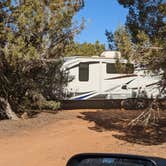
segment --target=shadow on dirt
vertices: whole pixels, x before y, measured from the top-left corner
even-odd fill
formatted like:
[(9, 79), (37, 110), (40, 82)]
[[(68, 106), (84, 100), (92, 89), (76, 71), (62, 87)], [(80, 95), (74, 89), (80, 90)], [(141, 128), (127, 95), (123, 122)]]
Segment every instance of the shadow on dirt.
[(98, 132), (103, 132), (107, 130), (112, 131), (117, 131), (120, 133), (113, 135), (113, 136), (118, 139), (126, 141), (131, 143), (135, 143), (145, 145), (158, 145), (166, 142), (166, 111), (162, 111), (161, 114), (160, 122), (158, 124), (149, 126), (149, 127), (144, 128), (140, 126), (137, 126), (133, 128), (126, 127), (129, 122), (133, 119), (137, 117), (141, 112), (142, 111), (130, 110), (118, 110), (114, 109), (110, 110), (98, 110), (95, 112), (84, 112), (83, 111), (82, 116), (77, 117), (95, 123), (95, 127), (91, 127), (88, 129), (94, 130)]

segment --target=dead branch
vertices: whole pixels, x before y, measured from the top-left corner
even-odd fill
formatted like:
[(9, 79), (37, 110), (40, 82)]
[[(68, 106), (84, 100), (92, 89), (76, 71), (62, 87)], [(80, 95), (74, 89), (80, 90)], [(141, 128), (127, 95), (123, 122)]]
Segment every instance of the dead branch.
[(154, 99), (146, 110), (142, 112), (139, 116), (132, 120), (127, 126), (132, 127), (138, 125), (142, 125), (144, 127), (148, 126), (151, 123), (155, 124), (156, 123), (159, 121), (160, 115), (160, 109), (158, 101), (155, 99)]
[(12, 120), (18, 120), (19, 119), (17, 115), (16, 116), (15, 112), (12, 111), (10, 104), (8, 101), (9, 100), (3, 99), (5, 98), (0, 97), (0, 102), (3, 103), (5, 107), (4, 106), (4, 110), (8, 118)]

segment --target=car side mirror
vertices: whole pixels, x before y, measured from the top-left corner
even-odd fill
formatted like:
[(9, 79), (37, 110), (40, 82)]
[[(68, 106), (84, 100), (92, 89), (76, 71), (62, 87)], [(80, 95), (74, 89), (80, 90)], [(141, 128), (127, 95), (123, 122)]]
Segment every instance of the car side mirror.
[(79, 154), (73, 157), (68, 161), (67, 166), (157, 166), (157, 164), (152, 160), (145, 157), (131, 155), (113, 154)]

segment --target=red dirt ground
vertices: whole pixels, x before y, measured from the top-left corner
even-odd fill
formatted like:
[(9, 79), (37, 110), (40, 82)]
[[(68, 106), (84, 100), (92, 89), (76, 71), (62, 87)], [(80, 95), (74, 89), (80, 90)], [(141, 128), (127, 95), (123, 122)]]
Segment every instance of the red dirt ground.
[(119, 139), (114, 135), (123, 135), (118, 131), (105, 129), (98, 131), (92, 128), (96, 128), (96, 121), (92, 119), (88, 119), (87, 115), (88, 113), (93, 114), (99, 112), (96, 110), (71, 110), (69, 111), (63, 111), (58, 113), (54, 115), (45, 113), (41, 114), (36, 118), (28, 120), (21, 120), (17, 122), (9, 121), (4, 121), (0, 122), (0, 165), (5, 166), (65, 166), (68, 159), (73, 155), (77, 153), (90, 152), (98, 152), (121, 153), (134, 154), (155, 156), (164, 157), (166, 158), (166, 142), (163, 141), (161, 144), (157, 145), (152, 144), (146, 145), (141, 144), (136, 142), (135, 143), (128, 141), (124, 139)]

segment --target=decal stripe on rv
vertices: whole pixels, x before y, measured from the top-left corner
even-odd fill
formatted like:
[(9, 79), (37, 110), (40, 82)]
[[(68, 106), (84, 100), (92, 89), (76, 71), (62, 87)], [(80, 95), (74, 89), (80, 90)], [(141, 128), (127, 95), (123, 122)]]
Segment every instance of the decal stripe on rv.
[(127, 75), (114, 77), (108, 78), (104, 80), (109, 80), (118, 79), (130, 77), (134, 77), (138, 76), (134, 74), (132, 75)]
[(92, 95), (96, 93), (97, 92), (92, 91), (92, 92), (85, 93), (81, 95), (75, 96), (69, 99), (74, 100), (81, 100), (86, 98), (87, 97)]

